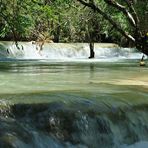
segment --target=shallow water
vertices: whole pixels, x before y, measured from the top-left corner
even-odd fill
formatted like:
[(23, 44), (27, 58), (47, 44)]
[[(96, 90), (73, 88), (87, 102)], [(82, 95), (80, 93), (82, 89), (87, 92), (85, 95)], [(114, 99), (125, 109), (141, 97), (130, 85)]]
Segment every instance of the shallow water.
[[(29, 94), (30, 95), (37, 96), (44, 95), (44, 99), (40, 102), (47, 102), (51, 100), (48, 98), (48, 94), (52, 96), (60, 94), (59, 98), (63, 99), (65, 95), (70, 95), (75, 98), (79, 97), (83, 99), (83, 98), (93, 99), (97, 101), (104, 96), (108, 96), (115, 101), (118, 96), (118, 100), (122, 100), (129, 103), (135, 103), (142, 100), (147, 101), (148, 78), (147, 75), (148, 74), (147, 67), (138, 67), (138, 61), (131, 61), (127, 60), (129, 61), (107, 62), (86, 63), (80, 62), (52, 62), (48, 61), (44, 62), (36, 61), (20, 61), (0, 62), (0, 67), (1, 71), (0, 73), (1, 85), (0, 96), (10, 96), (9, 101), (13, 94), (15, 99), (12, 98), (11, 103), (17, 98), (17, 96), (22, 97)], [(23, 99), (18, 99), (17, 102), (22, 101), (28, 102), (26, 103), (30, 103), (35, 99), (29, 99), (28, 101)], [(133, 96), (131, 99), (127, 96), (129, 95)]]
[(134, 49), (124, 49), (112, 44), (95, 44), (96, 59), (86, 59), (89, 55), (89, 48), (88, 44), (79, 43), (71, 44), (44, 44), (43, 51), (39, 52), (38, 47), (30, 42), (20, 42), (18, 50), (13, 42), (0, 42), (0, 125), (0, 147), (5, 148), (92, 148), (148, 148), (148, 94), (148, 67), (139, 67), (139, 59), (143, 56)]
[(2, 147), (10, 147), (31, 148), (36, 147), (40, 148), (53, 147), (66, 147), (71, 148), (75, 147), (84, 148), (88, 147), (96, 148), (100, 147), (105, 148), (131, 147), (140, 148), (147, 146), (148, 138), (148, 76), (148, 67), (139, 67), (138, 60), (121, 60), (114, 62), (101, 62), (93, 60), (66, 61), (42, 60), (10, 60), (0, 62), (0, 96), (1, 112), (0, 145)]

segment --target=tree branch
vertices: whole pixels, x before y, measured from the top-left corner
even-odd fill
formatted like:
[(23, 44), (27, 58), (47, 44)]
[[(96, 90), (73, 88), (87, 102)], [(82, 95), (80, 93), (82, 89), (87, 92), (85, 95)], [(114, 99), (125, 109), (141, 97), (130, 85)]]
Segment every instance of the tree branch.
[(133, 6), (133, 3), (131, 1), (127, 0), (125, 0), (125, 1), (129, 8), (133, 16), (136, 23), (137, 24), (139, 24), (140, 20), (139, 22), (139, 18)]
[(112, 27), (115, 27), (117, 31), (118, 31), (125, 37), (129, 40), (133, 42), (135, 42), (135, 41), (134, 37), (133, 37), (127, 33), (127, 32), (122, 29), (120, 25), (115, 22), (111, 17), (111, 16), (102, 11), (100, 7), (99, 9), (99, 6), (96, 6), (92, 0), (90, 4), (90, 1), (89, 3), (83, 0), (76, 0), (78, 1), (82, 4), (90, 8), (96, 12), (98, 12), (100, 14), (114, 26)]
[(130, 0), (125, 0), (126, 4), (128, 5), (129, 9), (131, 12), (133, 16), (136, 23), (135, 30), (135, 38), (139, 38), (140, 37), (141, 39), (142, 35), (142, 32), (140, 30), (140, 23), (139, 25), (140, 21), (139, 18), (133, 6), (133, 2), (129, 1)]
[(104, 0), (106, 3), (110, 5), (124, 13), (127, 18), (132, 26), (135, 27), (136, 27), (136, 23), (131, 13), (129, 13), (129, 12), (126, 8), (126, 7), (120, 4), (114, 0)]

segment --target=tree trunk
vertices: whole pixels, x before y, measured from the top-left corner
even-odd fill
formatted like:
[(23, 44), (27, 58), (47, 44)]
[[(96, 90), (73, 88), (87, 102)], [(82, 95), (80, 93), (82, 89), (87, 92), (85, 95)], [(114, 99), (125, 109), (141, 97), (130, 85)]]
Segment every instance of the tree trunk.
[[(54, 42), (59, 43), (60, 39), (61, 28), (60, 24), (57, 24), (56, 31), (54, 35)], [(58, 21), (60, 22), (61, 18), (60, 19), (60, 14), (58, 17)]]
[(148, 37), (146, 34), (145, 36), (136, 41), (136, 48), (140, 51), (148, 56)]
[(91, 41), (89, 45), (90, 49), (90, 54), (89, 59), (94, 58), (95, 54), (94, 49), (94, 43), (92, 42)]
[(137, 14), (135, 10), (131, 1), (125, 0), (125, 3), (126, 1), (128, 7), (122, 5), (117, 2), (118, 1), (112, 0), (104, 0), (108, 5), (113, 7), (119, 11), (122, 12), (129, 22), (135, 31), (134, 37), (127, 32), (108, 14), (103, 11), (102, 12), (101, 6), (100, 8), (98, 4), (97, 6), (93, 0), (89, 1), (81, 0), (76, 0), (78, 1), (85, 6), (89, 7), (90, 8), (96, 13), (98, 13), (102, 15), (104, 19), (108, 20), (110, 24), (112, 24), (114, 28), (124, 36), (128, 41), (133, 42), (138, 50), (143, 53), (147, 55), (148, 57), (148, 38), (147, 36), (143, 37), (141, 31), (139, 27), (139, 19)]

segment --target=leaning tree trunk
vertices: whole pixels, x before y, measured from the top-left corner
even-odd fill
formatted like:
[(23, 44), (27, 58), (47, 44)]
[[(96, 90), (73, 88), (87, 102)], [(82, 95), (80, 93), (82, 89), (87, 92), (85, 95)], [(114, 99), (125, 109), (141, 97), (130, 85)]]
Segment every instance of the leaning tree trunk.
[(140, 38), (136, 41), (136, 48), (140, 51), (148, 56), (148, 37), (146, 34), (144, 37)]
[(144, 34), (143, 36), (139, 26), (139, 19), (137, 14), (135, 10), (132, 2), (128, 0), (125, 0), (126, 4), (127, 4), (126, 6), (122, 5), (115, 0), (104, 0), (104, 2), (110, 6), (111, 6), (124, 14), (124, 15), (127, 19), (130, 24), (135, 31), (134, 35), (132, 35), (127, 32), (122, 28), (118, 22), (113, 19), (110, 15), (103, 11), (102, 10), (100, 6), (95, 4), (94, 0), (89, 0), (89, 2), (84, 0), (76, 0), (78, 1), (85, 6), (89, 7), (90, 8), (96, 13), (98, 13), (102, 15), (104, 19), (108, 20), (118, 32), (119, 32), (128, 40), (134, 43), (137, 49), (141, 52), (147, 55), (148, 57), (148, 49), (147, 40), (148, 40), (146, 36)]

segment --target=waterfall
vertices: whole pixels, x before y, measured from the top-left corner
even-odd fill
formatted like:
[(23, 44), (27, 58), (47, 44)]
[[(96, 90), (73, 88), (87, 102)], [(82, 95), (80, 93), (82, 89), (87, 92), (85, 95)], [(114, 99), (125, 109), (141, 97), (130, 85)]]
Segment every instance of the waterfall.
[[(147, 148), (148, 144), (147, 139), (148, 141), (147, 133), (148, 135), (148, 120), (147, 116), (148, 110), (147, 106), (126, 107), (122, 108), (116, 108), (116, 110), (101, 111), (86, 109), (80, 111), (76, 108), (70, 107), (62, 103), (53, 102), (49, 104), (18, 104), (10, 106), (8, 110), (10, 111), (5, 111), (5, 114), (0, 113), (0, 128), (1, 132), (0, 136), (1, 140), (0, 145), (2, 147), (10, 147), (33, 148), (31, 147), (44, 148), (48, 147), (63, 148), (65, 147), (70, 148), (99, 148), (97, 147), (106, 148)], [(8, 113), (6, 119), (2, 116), (6, 116), (6, 112)], [(6, 141), (4, 140), (9, 139)]]
[[(39, 46), (35, 44), (32, 43), (34, 42), (19, 42), (19, 48), (18, 50), (13, 42), (7, 42), (1, 41), (0, 44), (0, 58), (3, 59), (7, 58), (16, 59), (87, 59), (89, 56), (89, 44), (87, 43), (45, 43), (43, 46), (43, 48), (40, 52), (39, 50)], [(124, 59), (140, 59), (142, 56), (142, 54), (137, 52), (136, 49), (130, 48), (121, 48), (117, 45), (116, 44), (112, 44), (106, 43), (108, 44), (99, 43), (95, 43), (94, 48), (95, 46), (94, 52), (95, 50), (95, 59), (102, 61), (102, 60), (109, 59), (113, 60)]]

